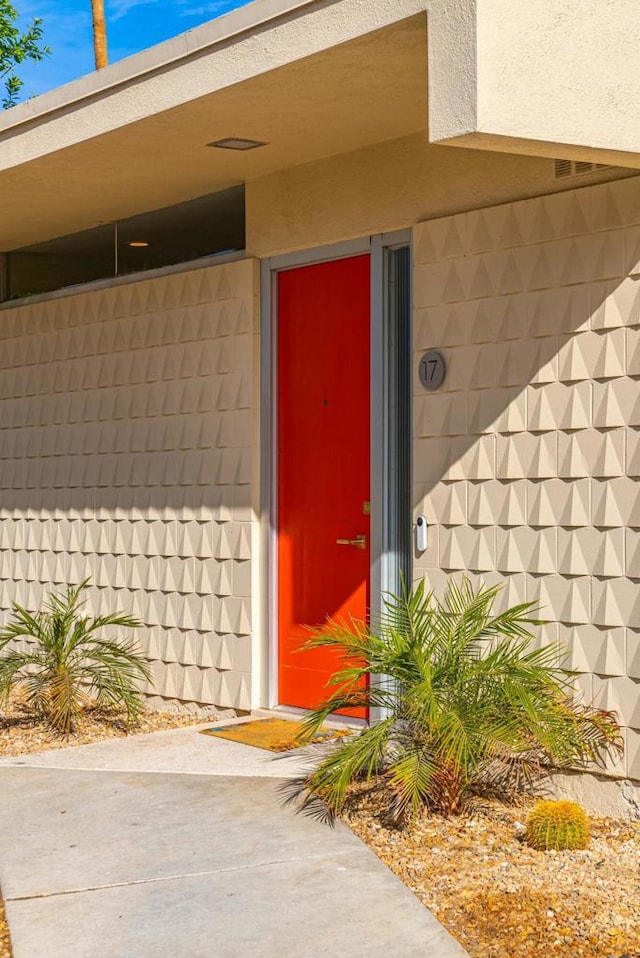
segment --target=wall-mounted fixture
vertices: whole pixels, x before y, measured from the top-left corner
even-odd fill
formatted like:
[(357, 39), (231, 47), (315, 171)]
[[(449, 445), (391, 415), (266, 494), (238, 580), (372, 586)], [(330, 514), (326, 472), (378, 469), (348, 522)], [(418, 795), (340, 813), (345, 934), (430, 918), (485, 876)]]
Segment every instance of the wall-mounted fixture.
[(428, 539), (428, 527), (426, 517), (422, 515), (419, 515), (416, 520), (415, 526), (416, 536), (415, 535), (416, 543), (416, 552), (421, 553), (427, 549)]

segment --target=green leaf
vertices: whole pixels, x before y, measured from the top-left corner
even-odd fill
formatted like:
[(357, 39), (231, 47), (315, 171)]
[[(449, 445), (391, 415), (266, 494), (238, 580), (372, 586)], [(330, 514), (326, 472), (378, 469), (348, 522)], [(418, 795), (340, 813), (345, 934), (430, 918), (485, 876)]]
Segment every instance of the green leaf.
[(309, 737), (334, 713), (356, 708), (374, 710), (386, 716), (382, 723), (359, 730), (329, 751), (307, 778), (303, 807), (314, 793), (324, 801), (333, 814), (341, 809), (353, 781), (381, 776), (388, 789), (390, 818), (401, 821), (424, 805), (447, 815), (459, 810), (470, 790), (499, 787), (505, 793), (525, 786), (547, 767), (572, 768), (599, 761), (622, 748), (617, 716), (573, 699), (571, 672), (561, 667), (564, 652), (558, 645), (535, 646), (535, 633), (541, 623), (533, 603), (521, 603), (496, 614), (493, 610), (501, 589), (474, 586), (465, 576), (459, 582), (451, 578), (441, 598), (428, 590), (424, 581), (398, 595), (385, 595), (383, 611), (369, 628), (360, 623), (329, 621), (324, 628), (311, 630), (307, 648), (329, 647), (340, 654), (343, 664), (328, 684), (326, 699), (306, 715), (303, 735)]
[(34, 18), (25, 31), (21, 32), (17, 25), (19, 11), (7, 0), (0, 0), (0, 82), (4, 87), (4, 94), (0, 100), (3, 109), (8, 109), (16, 104), (23, 84), (16, 71), (19, 66), (28, 61), (39, 62), (50, 54), (50, 49), (41, 43), (43, 31), (41, 18)]
[[(130, 638), (103, 637), (102, 633), (106, 628), (112, 631), (129, 630), (139, 627), (140, 622), (125, 613), (118, 612), (92, 618), (83, 613), (89, 579), (76, 586), (69, 586), (64, 592), (50, 594), (40, 612), (33, 614), (14, 603), (12, 618), (0, 633), (0, 696), (6, 697), (14, 687), (21, 686), (25, 691), (27, 701), (38, 714), (43, 715), (60, 734), (69, 734), (79, 713), (93, 699), (101, 704), (125, 709), (129, 717), (135, 717), (143, 707), (139, 689), (142, 682), (153, 682), (150, 665)], [(16, 641), (26, 646), (26, 650), (18, 649)]]

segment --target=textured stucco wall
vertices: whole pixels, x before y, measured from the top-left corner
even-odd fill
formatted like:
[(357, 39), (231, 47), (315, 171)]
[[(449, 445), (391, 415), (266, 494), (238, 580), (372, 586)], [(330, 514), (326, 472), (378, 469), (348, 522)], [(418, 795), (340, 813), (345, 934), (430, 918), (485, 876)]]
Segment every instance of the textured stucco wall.
[(427, 3), (429, 36), (429, 124), (432, 141), (456, 142), (461, 146), (583, 159), (636, 167), (640, 166), (636, 97), (638, 83), (640, 30), (637, 0), (460, 0), (446, 0), (442, 3)]
[[(262, 257), (408, 227), (424, 219), (569, 188), (572, 182), (555, 178), (553, 161), (545, 158), (481, 152), (429, 144), (427, 133), (419, 133), (319, 161), (284, 169), (275, 174), (248, 181), (246, 189), (247, 228), (247, 252)], [(620, 171), (607, 170), (590, 176), (590, 181), (622, 175)]]
[[(544, 637), (565, 643), (587, 699), (617, 711), (625, 728), (626, 758), (614, 771), (640, 779), (640, 182), (631, 179), (426, 222), (415, 228), (414, 513), (425, 513), (430, 523), (430, 547), (416, 560), (416, 570), (439, 590), (449, 574), (468, 573), (488, 583), (504, 583), (503, 602), (538, 600), (549, 624)], [(419, 357), (426, 348), (439, 348), (446, 357), (449, 372), (440, 392), (423, 392), (417, 377)]]
[(257, 579), (257, 524), (256, 369), (258, 264), (247, 260), (0, 311), (0, 607), (3, 620), (13, 599), (35, 611), (48, 588), (91, 578), (90, 608), (98, 614), (121, 608), (136, 615), (148, 626), (137, 635), (155, 670), (157, 695), (243, 709), (251, 708), (251, 675), (260, 667), (253, 649)]
[(501, 0), (477, 0), (477, 40), (478, 130), (493, 134), (635, 153), (633, 165), (638, 163), (637, 91), (639, 76), (640, 21), (636, 0)]

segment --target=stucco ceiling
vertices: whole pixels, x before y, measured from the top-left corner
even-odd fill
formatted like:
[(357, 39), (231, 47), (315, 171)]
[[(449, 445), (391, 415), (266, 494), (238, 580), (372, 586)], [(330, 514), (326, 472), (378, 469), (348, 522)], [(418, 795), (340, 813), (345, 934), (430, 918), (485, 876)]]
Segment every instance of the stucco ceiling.
[[(427, 92), (426, 20), (421, 15), (211, 94), (0, 173), (0, 249), (9, 250), (233, 186), (273, 171), (427, 129)], [(206, 144), (229, 135), (265, 141), (269, 146), (243, 153), (214, 149)]]

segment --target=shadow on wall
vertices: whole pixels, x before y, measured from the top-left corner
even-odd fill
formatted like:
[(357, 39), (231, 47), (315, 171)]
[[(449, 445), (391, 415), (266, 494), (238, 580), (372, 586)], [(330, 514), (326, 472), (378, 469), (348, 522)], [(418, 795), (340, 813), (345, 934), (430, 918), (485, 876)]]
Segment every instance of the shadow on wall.
[[(429, 549), (416, 558), (416, 570), (440, 589), (447, 575), (466, 571), (488, 583), (503, 582), (503, 604), (534, 599), (550, 621), (544, 639), (559, 638), (567, 645), (586, 697), (618, 711), (628, 731), (629, 774), (640, 777), (640, 444), (640, 184), (635, 178), (421, 224), (415, 235), (414, 336), (414, 509), (428, 517), (431, 530)], [(448, 366), (448, 377), (439, 392), (425, 393), (419, 385), (416, 365), (427, 348), (441, 348)]]

